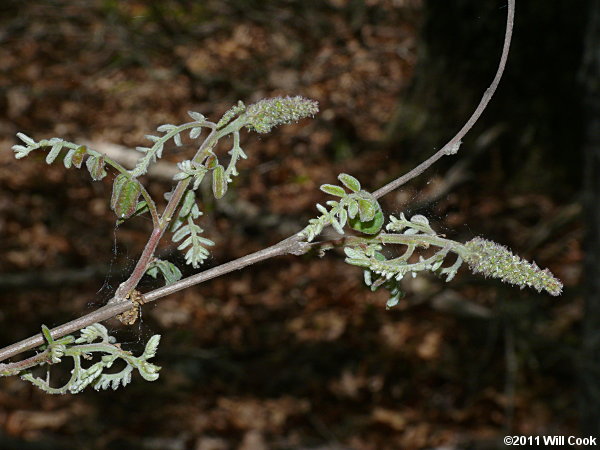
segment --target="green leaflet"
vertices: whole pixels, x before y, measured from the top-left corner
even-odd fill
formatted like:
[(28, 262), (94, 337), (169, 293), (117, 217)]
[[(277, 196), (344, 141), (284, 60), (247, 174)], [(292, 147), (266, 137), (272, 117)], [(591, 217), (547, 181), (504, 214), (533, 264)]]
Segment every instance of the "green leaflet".
[(172, 241), (175, 242), (183, 241), (177, 246), (178, 250), (188, 249), (185, 254), (186, 263), (197, 269), (209, 255), (208, 250), (204, 247), (214, 245), (214, 242), (199, 235), (203, 231), (201, 227), (194, 223), (194, 219), (196, 219), (202, 215), (201, 211), (199, 210), (195, 200), (195, 195), (193, 190), (187, 190), (180, 209), (176, 219), (172, 222), (171, 231), (173, 232)]
[(216, 156), (213, 154), (211, 154), (206, 160), (205, 164), (204, 164), (206, 168), (210, 170), (214, 169), (217, 165), (218, 164), (218, 160)]
[(357, 216), (359, 210), (358, 209), (358, 203), (356, 200), (352, 199), (348, 201), (348, 216), (353, 219)]
[(368, 199), (362, 198), (358, 198), (357, 201), (358, 205), (359, 217), (361, 222), (367, 222), (372, 220), (379, 209), (376, 201), (374, 202)]
[(378, 233), (381, 229), (383, 225), (384, 221), (384, 217), (382, 211), (379, 209), (371, 220), (365, 221), (361, 221), (359, 215), (353, 218), (349, 218), (348, 222), (351, 228), (362, 233), (373, 235)]
[(188, 216), (192, 217), (193, 220), (201, 216), (202, 214), (198, 207), (196, 203), (195, 194), (193, 190), (188, 190), (183, 198), (179, 212), (174, 220), (172, 220), (170, 230), (175, 233), (183, 224), (187, 222)]
[(141, 192), (141, 184), (136, 180), (131, 178), (126, 174), (120, 174), (115, 178), (111, 199), (111, 208), (115, 213), (119, 219), (125, 219), (130, 217), (138, 210), (138, 202)]
[[(364, 278), (364, 282), (370, 289), (373, 292), (382, 287), (389, 291), (390, 296), (386, 303), (386, 310), (391, 309), (399, 303), (400, 299), (404, 297), (404, 293), (398, 280), (394, 278), (388, 279), (372, 272), (368, 269), (363, 270)], [(377, 252), (374, 256), (378, 259)]]
[(410, 218), (410, 220), (405, 217), (404, 213), (400, 213), (399, 217), (390, 216), (390, 221), (386, 226), (386, 230), (394, 232), (401, 232), (404, 234), (410, 235), (422, 233), (423, 234), (436, 235), (436, 232), (431, 227), (427, 218), (422, 215), (415, 215)]
[(216, 199), (222, 198), (225, 194), (227, 190), (227, 181), (225, 177), (225, 168), (221, 165), (217, 165), (212, 173), (213, 178), (212, 181), (212, 187), (213, 193)]
[(50, 344), (50, 345), (54, 343), (54, 340), (49, 329), (46, 325), (42, 324), (41, 329), (42, 327), (42, 333), (48, 344)]
[(169, 285), (181, 279), (182, 275), (181, 271), (172, 263), (168, 261), (159, 259), (155, 259), (148, 267), (146, 273), (150, 276), (156, 279), (160, 272), (163, 277), (165, 281), (165, 285)]
[[(353, 176), (342, 173), (337, 177), (345, 187), (329, 184), (321, 184), (320, 188), (323, 192), (341, 198), (337, 201), (330, 200), (326, 203), (330, 208), (329, 210), (320, 204), (315, 205), (322, 215), (317, 218), (309, 220), (309, 225), (301, 232), (310, 242), (320, 233), (326, 225), (331, 225), (337, 233), (344, 235), (344, 226), (348, 223), (351, 228), (362, 233), (373, 235), (379, 233), (384, 223), (384, 217), (380, 206), (376, 198), (370, 193), (362, 189), (359, 181)], [(347, 193), (344, 187), (352, 192)]]
[(59, 154), (64, 145), (64, 141), (60, 139), (51, 139), (52, 145), (51, 149), (48, 153), (46, 159), (46, 163), (51, 165)]
[(178, 250), (188, 249), (185, 255), (186, 263), (190, 265), (194, 268), (198, 268), (209, 255), (209, 251), (204, 247), (214, 245), (214, 242), (209, 239), (199, 236), (203, 231), (203, 229), (193, 222), (192, 217), (188, 217), (187, 224), (181, 227), (172, 237), (173, 242), (178, 242), (184, 240), (177, 247)]
[[(56, 364), (61, 362), (64, 357), (73, 359), (70, 379), (61, 387), (52, 387), (49, 376), (44, 379), (36, 377), (29, 371), (22, 373), (21, 378), (50, 394), (75, 394), (81, 392), (88, 386), (92, 385), (97, 390), (110, 388), (115, 389), (130, 383), (133, 371), (137, 370), (141, 377), (148, 381), (158, 380), (160, 367), (147, 361), (155, 356), (160, 340), (160, 335), (154, 335), (147, 341), (143, 354), (135, 357), (131, 352), (121, 349), (114, 337), (109, 335), (107, 329), (102, 325), (97, 323), (80, 330), (80, 338), (69, 336), (54, 340), (50, 337), (48, 328), (43, 326), (42, 331), (47, 342), (45, 346), (48, 350), (50, 355), (49, 364)], [(119, 371), (104, 373), (105, 369), (110, 369), (118, 359), (125, 363), (125, 367)], [(84, 368), (83, 363), (95, 355), (101, 356), (99, 361)]]
[[(86, 161), (86, 166), (93, 180), (98, 181), (105, 177), (107, 173), (104, 166), (104, 156), (98, 156), (90, 155)], [(81, 147), (85, 148), (84, 146)]]
[(350, 194), (350, 198), (355, 201), (348, 206), (349, 218), (348, 222), (351, 228), (362, 233), (369, 234), (377, 234), (382, 228), (384, 221), (384, 217), (380, 206), (376, 198), (367, 191), (362, 190), (356, 193)]
[(354, 192), (359, 192), (361, 189), (361, 185), (359, 181), (354, 177), (348, 174), (343, 173), (339, 175), (338, 174), (338, 178), (344, 185), (344, 186)]
[(77, 168), (81, 168), (84, 158), (87, 152), (87, 150), (86, 146), (80, 146), (75, 152), (72, 157), (71, 160), (72, 164)]
[(182, 205), (179, 214), (180, 217), (185, 218), (192, 213), (193, 217), (198, 217), (201, 213), (194, 213), (193, 210), (196, 205), (195, 200), (195, 195), (193, 191), (187, 191), (182, 202)]
[(112, 190), (110, 206), (113, 211), (115, 211), (115, 207), (117, 202), (120, 191), (122, 187), (128, 179), (127, 175), (121, 174), (114, 178), (113, 184), (113, 188)]
[(191, 177), (193, 180), (193, 185), (192, 190), (196, 190), (200, 185), (205, 175), (208, 170), (205, 166), (199, 163), (194, 162), (190, 160), (186, 160), (176, 164), (181, 171), (174, 175), (173, 180), (178, 181), (186, 179)]
[(347, 195), (345, 190), (339, 186), (335, 185), (328, 184), (324, 184), (320, 186), (320, 190), (328, 194), (339, 197), (344, 197)]
[(119, 225), (130, 217), (138, 216), (150, 211), (147, 202), (143, 200), (137, 203), (134, 213), (130, 216), (122, 219), (118, 219), (117, 222)]

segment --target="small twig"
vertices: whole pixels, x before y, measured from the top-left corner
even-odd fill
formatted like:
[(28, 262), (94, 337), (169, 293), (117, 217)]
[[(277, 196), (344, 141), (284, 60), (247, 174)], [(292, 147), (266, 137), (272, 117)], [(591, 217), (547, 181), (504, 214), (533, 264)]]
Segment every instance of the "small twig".
[(508, 9), (506, 29), (502, 54), (496, 74), (489, 88), (485, 91), (479, 104), (472, 115), (456, 135), (452, 139), (433, 155), (429, 158), (407, 173), (384, 186), (373, 193), (375, 198), (379, 198), (396, 189), (421, 174), (444, 155), (454, 154), (460, 144), (462, 139), (466, 134), (474, 125), (484, 111), (495, 92), (502, 76), (505, 68), (510, 46), (514, 22), (515, 0), (508, 0)]
[(46, 350), (33, 356), (17, 362), (6, 364), (0, 364), (0, 376), (16, 375), (23, 371), (36, 366), (51, 359), (49, 350)]

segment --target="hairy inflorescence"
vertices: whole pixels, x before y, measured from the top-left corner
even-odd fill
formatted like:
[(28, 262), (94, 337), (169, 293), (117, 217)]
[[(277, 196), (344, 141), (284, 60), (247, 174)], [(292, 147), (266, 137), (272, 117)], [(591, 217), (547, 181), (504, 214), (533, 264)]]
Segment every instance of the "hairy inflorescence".
[(293, 97), (280, 97), (262, 100), (249, 106), (245, 112), (247, 119), (246, 127), (259, 133), (269, 133), (273, 127), (283, 124), (287, 124), (298, 121), (303, 118), (312, 117), (318, 112), (318, 102), (299, 96)]
[(482, 274), (487, 277), (497, 278), (507, 283), (518, 286), (522, 289), (529, 286), (539, 292), (545, 291), (554, 296), (561, 295), (563, 284), (547, 269), (541, 270), (535, 262), (529, 262), (515, 255), (506, 247), (489, 240), (480, 237), (476, 237), (464, 245), (468, 250), (466, 261), (473, 272)]

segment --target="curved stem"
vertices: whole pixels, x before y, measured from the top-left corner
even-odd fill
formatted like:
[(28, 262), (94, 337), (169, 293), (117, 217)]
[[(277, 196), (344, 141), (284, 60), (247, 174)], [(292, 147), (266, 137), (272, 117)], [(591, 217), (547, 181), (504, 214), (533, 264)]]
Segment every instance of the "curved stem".
[(462, 139), (466, 134), (475, 124), (489, 103), (497, 88), (505, 68), (510, 46), (514, 22), (515, 4), (515, 0), (508, 0), (508, 6), (507, 21), (503, 48), (498, 68), (495, 76), (489, 88), (485, 91), (479, 104), (472, 115), (460, 130), (454, 137), (432, 156), (404, 175), (387, 184), (373, 193), (375, 198), (379, 198), (396, 189), (421, 174), (444, 155), (454, 154), (460, 144)]

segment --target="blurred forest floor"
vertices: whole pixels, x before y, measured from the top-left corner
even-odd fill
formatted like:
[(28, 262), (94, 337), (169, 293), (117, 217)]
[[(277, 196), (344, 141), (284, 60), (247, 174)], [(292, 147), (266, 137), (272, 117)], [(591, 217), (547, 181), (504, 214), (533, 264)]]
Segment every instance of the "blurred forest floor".
[[(407, 296), (396, 309), (385, 311), (386, 293), (366, 290), (360, 269), (343, 264), (343, 255), (292, 257), (272, 260), (196, 287), (144, 307), (142, 323), (126, 328), (114, 321), (109, 324), (119, 338), (137, 351), (151, 334), (163, 334), (156, 362), (163, 367), (159, 381), (149, 384), (136, 377), (125, 390), (52, 397), (17, 379), (0, 379), (0, 448), (290, 449), (499, 448), (503, 434), (576, 434), (575, 364), (582, 299), (570, 290), (579, 283), (582, 257), (579, 209), (573, 198), (510, 184), (501, 154), (512, 150), (498, 135), (512, 133), (500, 116), (488, 116), (460, 150), (466, 158), (447, 161), (384, 201), (387, 212), (427, 213), (439, 231), (460, 241), (480, 234), (498, 241), (553, 272), (565, 282), (566, 294), (557, 299), (476, 277), (464, 271), (450, 284), (425, 274), (406, 282)], [(426, 157), (395, 137), (390, 125), (413, 83), (424, 7), (420, 0), (395, 0), (303, 2), (293, 1), (4, 1), (0, 10), (0, 345), (7, 345), (38, 331), (42, 323), (53, 327), (102, 305), (130, 270), (150, 231), (150, 220), (139, 218), (117, 227), (109, 206), (110, 180), (92, 183), (85, 172), (46, 165), (41, 152), (16, 162), (10, 149), (19, 130), (39, 139), (57, 136), (99, 148), (116, 145), (133, 148), (160, 124), (186, 122), (188, 110), (199, 111), (214, 121), (240, 98), (247, 104), (264, 97), (299, 94), (320, 101), (321, 113), (313, 120), (279, 128), (267, 136), (243, 135), (242, 145), (249, 156), (232, 191), (218, 204), (204, 191), (204, 234), (217, 243), (206, 268), (248, 254), (299, 230), (316, 212), (314, 204), (325, 200), (318, 186), (347, 171), (373, 191)], [(458, 105), (464, 121), (487, 85), (474, 85), (466, 97), (471, 103)], [(169, 190), (172, 182), (156, 176), (147, 182), (156, 199)], [(166, 163), (188, 158), (194, 146), (165, 150)], [(183, 266), (183, 257), (167, 243), (159, 253)], [(523, 178), (535, 178), (543, 158)], [(498, 27), (504, 24), (505, 10), (496, 10)], [(153, 280), (143, 280), (143, 291), (158, 286)], [(531, 136), (521, 147), (536, 145)], [(493, 71), (482, 77), (489, 84)]]

